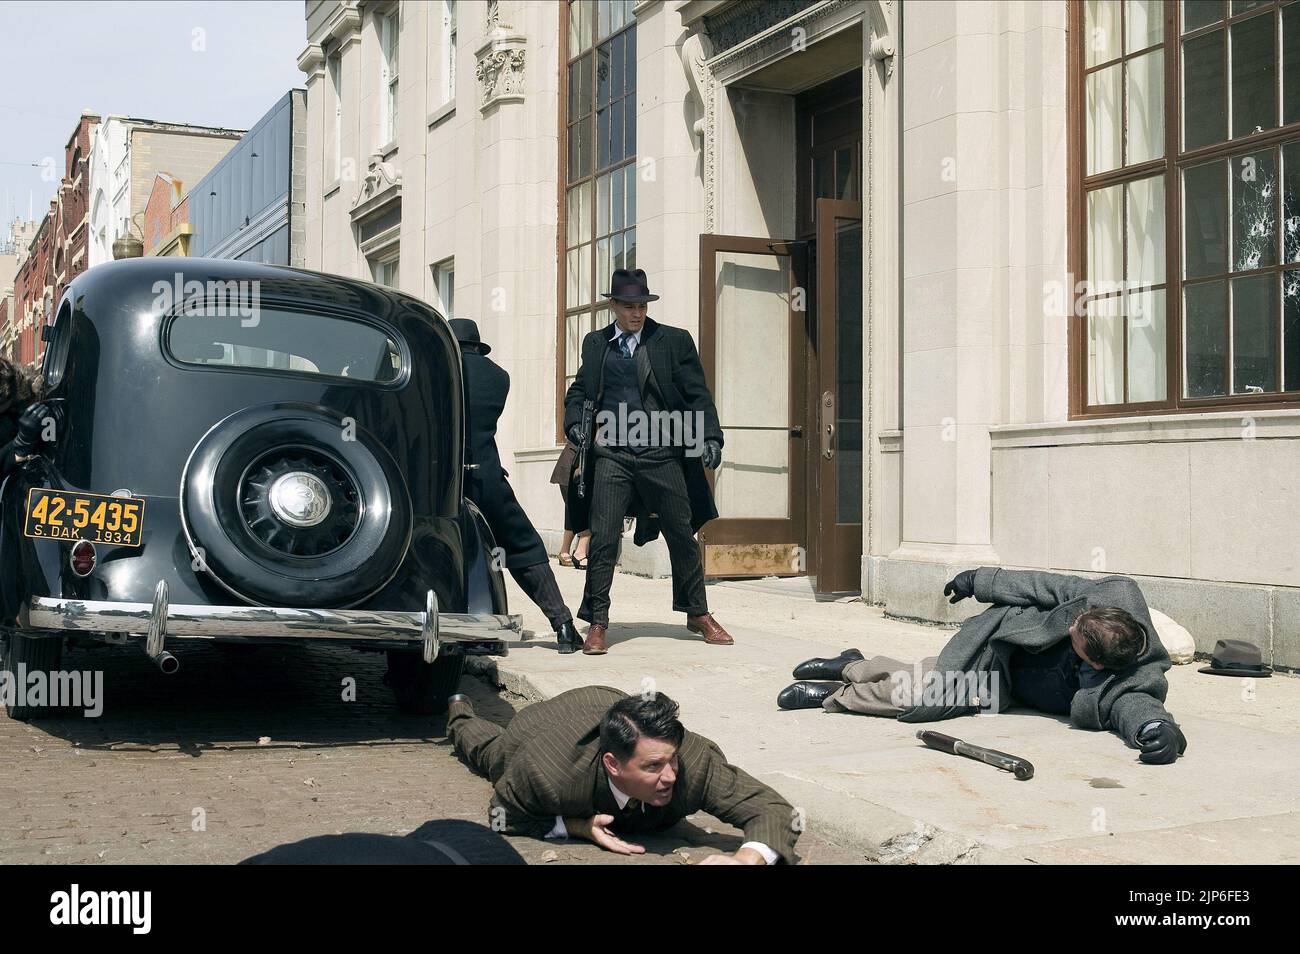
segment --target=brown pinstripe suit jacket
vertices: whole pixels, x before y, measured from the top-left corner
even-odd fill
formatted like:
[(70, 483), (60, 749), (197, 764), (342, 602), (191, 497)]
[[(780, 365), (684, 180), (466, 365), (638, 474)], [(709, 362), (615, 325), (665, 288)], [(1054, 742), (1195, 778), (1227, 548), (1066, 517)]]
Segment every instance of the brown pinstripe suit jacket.
[(688, 731), (678, 752), (679, 772), (671, 803), (661, 808), (649, 806), (621, 814), (609, 786), (599, 751), (599, 727), (604, 714), (627, 694), (609, 687), (593, 686), (574, 689), (520, 710), (498, 740), (501, 771), (494, 783), (493, 807), (503, 809), (508, 832), (542, 837), (554, 826), (556, 817), (589, 817), (603, 812), (617, 818), (613, 829), (621, 834), (664, 830), (686, 816), (701, 810), (743, 830), (746, 840), (766, 844), (787, 863), (795, 863), (794, 808), (769, 787), (728, 762), (716, 743)]

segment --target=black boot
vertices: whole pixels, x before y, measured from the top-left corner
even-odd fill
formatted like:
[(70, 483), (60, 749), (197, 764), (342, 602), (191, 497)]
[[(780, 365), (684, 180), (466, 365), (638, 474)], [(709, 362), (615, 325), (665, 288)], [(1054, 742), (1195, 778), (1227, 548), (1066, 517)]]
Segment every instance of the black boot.
[(856, 649), (847, 649), (838, 656), (833, 658), (816, 658), (810, 659), (796, 666), (792, 674), (796, 679), (805, 680), (841, 680), (844, 668), (848, 663), (863, 660), (863, 655)]
[(561, 624), (556, 630), (558, 650), (561, 654), (571, 654), (582, 648), (583, 638), (576, 629), (571, 619)]
[(833, 682), (818, 682), (800, 681), (792, 684), (779, 693), (777, 701), (779, 707), (784, 710), (821, 708), (825, 699), (843, 687), (843, 683)]

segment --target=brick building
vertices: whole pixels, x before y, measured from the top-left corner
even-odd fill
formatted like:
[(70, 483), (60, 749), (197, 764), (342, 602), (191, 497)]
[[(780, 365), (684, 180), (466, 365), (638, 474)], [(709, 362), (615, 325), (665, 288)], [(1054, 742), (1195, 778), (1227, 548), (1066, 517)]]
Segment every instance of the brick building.
[(189, 221), (189, 198), (185, 193), (183, 180), (161, 171), (156, 176), (144, 210), (142, 230), (144, 251), (146, 255), (187, 256), (194, 230)]

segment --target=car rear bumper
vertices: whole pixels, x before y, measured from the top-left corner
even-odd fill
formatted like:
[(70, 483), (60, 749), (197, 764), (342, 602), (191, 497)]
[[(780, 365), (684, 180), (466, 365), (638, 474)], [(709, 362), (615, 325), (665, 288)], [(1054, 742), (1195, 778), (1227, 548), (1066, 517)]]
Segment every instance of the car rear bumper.
[(442, 644), (499, 641), (519, 636), (523, 619), (518, 615), (440, 613), (434, 591), (427, 592), (425, 612), (286, 608), (253, 606), (169, 605), (165, 580), (158, 582), (153, 604), (38, 597), (31, 600), (21, 618), (23, 628), (68, 632), (145, 634), (147, 654), (155, 658), (162, 652), (166, 638), (198, 638), (233, 637), (238, 639), (288, 641), (339, 641), (354, 644), (371, 643), (419, 648), (426, 662), (436, 659)]

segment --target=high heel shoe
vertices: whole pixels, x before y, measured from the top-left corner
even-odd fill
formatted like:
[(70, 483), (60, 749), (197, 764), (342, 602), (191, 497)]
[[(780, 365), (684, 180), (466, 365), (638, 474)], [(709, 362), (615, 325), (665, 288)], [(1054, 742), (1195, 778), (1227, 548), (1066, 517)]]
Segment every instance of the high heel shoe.
[(570, 553), (566, 552), (562, 552), (557, 555), (557, 561), (561, 567), (574, 568), (575, 564), (574, 560)]
[(572, 566), (576, 569), (586, 571), (589, 562), (589, 558), (585, 559), (581, 559), (575, 556), (571, 558), (572, 560)]

